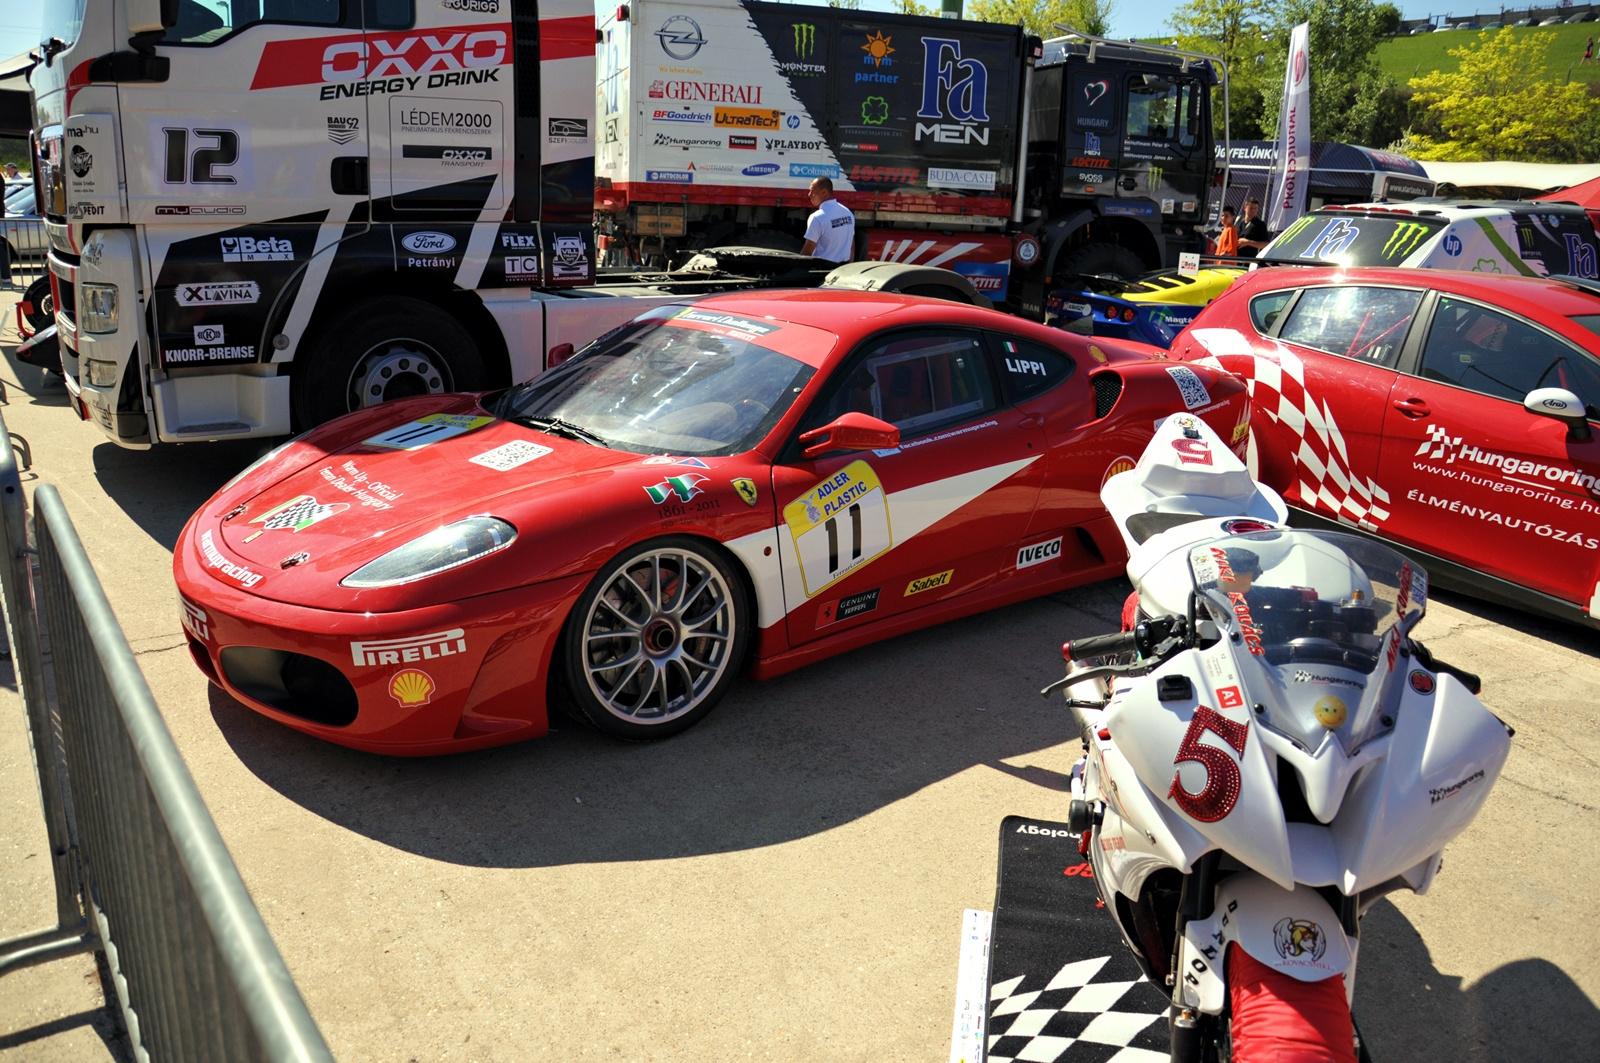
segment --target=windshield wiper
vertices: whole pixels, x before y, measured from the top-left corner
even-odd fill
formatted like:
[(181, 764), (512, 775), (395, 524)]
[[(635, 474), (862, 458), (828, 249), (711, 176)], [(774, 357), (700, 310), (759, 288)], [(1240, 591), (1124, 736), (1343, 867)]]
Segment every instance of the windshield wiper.
[(573, 423), (560, 418), (523, 416), (514, 418), (513, 422), (555, 435), (573, 439), (601, 447), (608, 447), (606, 441), (601, 437)]

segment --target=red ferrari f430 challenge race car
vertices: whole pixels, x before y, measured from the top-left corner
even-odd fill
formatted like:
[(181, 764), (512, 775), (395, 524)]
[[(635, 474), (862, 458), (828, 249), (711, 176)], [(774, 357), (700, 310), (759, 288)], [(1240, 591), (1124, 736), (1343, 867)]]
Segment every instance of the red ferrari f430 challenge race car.
[(627, 738), (667, 736), (703, 717), (741, 671), (769, 677), (875, 640), (1119, 573), (1126, 554), (1096, 494), (1107, 476), (1131, 465), (1166, 414), (1191, 410), (1243, 451), (1248, 415), (1244, 385), (1225, 372), (1158, 361), (986, 310), (913, 297), (816, 291), (730, 295), (655, 309), (531, 382), (498, 393), (424, 397), (349, 414), (275, 450), (215, 495), (186, 525), (173, 560), (193, 658), (212, 680), (264, 715), (336, 743), (387, 753), (427, 755), (543, 735), (552, 696), (604, 731)]

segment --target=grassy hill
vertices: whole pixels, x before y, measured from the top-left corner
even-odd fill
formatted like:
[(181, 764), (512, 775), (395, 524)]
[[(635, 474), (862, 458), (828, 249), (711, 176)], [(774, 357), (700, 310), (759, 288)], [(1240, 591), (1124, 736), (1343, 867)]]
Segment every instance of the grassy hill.
[[(1380, 44), (1376, 53), (1382, 68), (1404, 88), (1408, 79), (1436, 70), (1455, 71), (1460, 61), (1447, 53), (1451, 50), (1471, 46), (1481, 34), (1450, 30), (1390, 39)], [(1600, 57), (1600, 21), (1579, 24), (1537, 28), (1513, 28), (1512, 33), (1520, 35), (1537, 32), (1554, 33), (1556, 37), (1549, 52), (1549, 66), (1543, 76), (1563, 82), (1572, 81), (1592, 83), (1600, 82), (1600, 58), (1586, 65), (1580, 65), (1585, 43), (1591, 35), (1597, 38), (1597, 57)]]

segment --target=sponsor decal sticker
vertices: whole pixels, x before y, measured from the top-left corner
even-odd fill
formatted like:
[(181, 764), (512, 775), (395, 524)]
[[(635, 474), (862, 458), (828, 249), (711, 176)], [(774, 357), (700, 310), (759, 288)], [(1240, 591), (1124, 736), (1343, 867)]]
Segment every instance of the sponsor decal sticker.
[(1207, 390), (1197, 374), (1191, 369), (1185, 366), (1168, 366), (1167, 371), (1173, 379), (1179, 390), (1187, 409), (1192, 410), (1210, 404), (1211, 399)]
[(831, 179), (840, 179), (840, 167), (832, 164), (791, 163), (788, 167), (788, 173), (790, 177), (806, 178), (816, 178), (823, 177)]
[[(1261, 641), (1260, 630), (1253, 623), (1250, 607), (1243, 593), (1230, 591), (1228, 597), (1240, 625), (1241, 634), (1250, 653), (1257, 656), (1264, 656), (1264, 649)], [(1231, 582), (1233, 581), (1230, 573), (1226, 578)]]
[(1233, 708), (1242, 707), (1244, 703), (1241, 689), (1236, 684), (1217, 689), (1219, 708)]
[(713, 124), (717, 127), (732, 127), (736, 128), (774, 130), (780, 128), (783, 111), (775, 109), (762, 109), (716, 106), (713, 113)]
[(244, 538), (247, 544), (265, 532), (286, 530), (296, 533), (350, 508), (348, 503), (321, 504), (312, 495), (299, 495), (251, 520), (250, 524), (261, 524), (263, 528)]
[(507, 471), (553, 452), (552, 448), (525, 440), (513, 440), (497, 447), (469, 458), (470, 462), (498, 471)]
[(906, 597), (948, 585), (953, 577), (953, 569), (915, 579), (909, 582), (903, 595)]
[(719, 82), (659, 79), (651, 82), (647, 90), (647, 97), (653, 99), (667, 99), (688, 102), (725, 103), (758, 106), (762, 104), (762, 86)]
[(243, 205), (211, 205), (157, 205), (154, 209), (155, 216), (244, 216), (248, 209)]
[(819, 628), (876, 610), (881, 588), (874, 589), (823, 604), (819, 608), (816, 626)]
[(509, 61), (509, 26), (475, 24), (410, 31), (340, 35), (267, 42), (263, 49), (250, 88), (254, 90), (321, 83), (320, 98), (329, 99), (412, 90), (426, 77), (429, 87), (497, 81), (497, 67)]
[(1124, 455), (1115, 459), (1108, 467), (1102, 479), (1102, 487), (1114, 476), (1124, 472), (1131, 471), (1137, 467), (1137, 460), (1130, 456)]
[(682, 124), (710, 124), (715, 116), (712, 112), (701, 112), (690, 110), (681, 110), (668, 107), (653, 109), (651, 120), (656, 122)]
[(193, 331), (194, 341), (197, 346), (211, 346), (225, 343), (224, 327), (220, 325), (196, 325)]
[(182, 348), (167, 348), (162, 351), (162, 357), (165, 364), (174, 364), (209, 362), (234, 362), (251, 361), (255, 359), (255, 345), (221, 345), (217, 346)]
[(766, 176), (777, 172), (780, 168), (779, 164), (771, 163), (761, 163), (748, 166), (741, 171), (744, 176)]
[(192, 284), (180, 284), (175, 290), (175, 301), (181, 306), (239, 305), (256, 303), (259, 298), (259, 285), (254, 281)]
[(254, 573), (248, 566), (235, 564), (227, 560), (216, 547), (212, 531), (206, 530), (200, 537), (201, 552), (207, 566), (217, 570), (223, 575), (238, 582), (246, 588), (254, 587), (262, 578), (262, 574)]
[(731, 481), (732, 485), (739, 496), (747, 505), (754, 507), (758, 501), (758, 490), (754, 481), (749, 478), (736, 478)]
[(1019, 570), (1060, 558), (1063, 539), (1059, 536), (1053, 539), (1020, 548), (1017, 553), (1016, 567)]
[(351, 497), (362, 506), (382, 511), (392, 508), (392, 503), (402, 495), (384, 482), (371, 480), (366, 472), (362, 471), (352, 459), (342, 462), (338, 473), (331, 464), (321, 469), (319, 473), (329, 486)]
[(778, 325), (757, 322), (730, 314), (692, 308), (675, 315), (675, 320), (687, 321), (718, 327), (712, 331), (723, 330), (734, 337), (750, 340), (765, 336), (778, 330)]
[(1348, 715), (1347, 706), (1341, 698), (1333, 695), (1327, 695), (1317, 700), (1313, 707), (1313, 714), (1321, 725), (1330, 730), (1334, 730), (1343, 725)]
[(1485, 779), (1485, 772), (1480, 770), (1453, 784), (1438, 788), (1430, 788), (1430, 805), (1454, 796), (1471, 783)]
[(1409, 677), (1409, 682), (1414, 691), (1423, 694), (1431, 694), (1435, 688), (1435, 682), (1432, 676), (1426, 672), (1419, 670), (1414, 670)]
[(493, 417), (441, 413), (427, 415), (416, 420), (397, 426), (363, 441), (363, 445), (400, 450), (416, 450), (434, 443), (470, 432), (492, 422)]
[(359, 667), (380, 666), (437, 659), (465, 653), (467, 648), (464, 629), (456, 629), (414, 636), (376, 640), (353, 641), (349, 644), (354, 664)]
[(729, 134), (727, 142), (728, 148), (742, 150), (755, 150), (758, 146), (758, 138), (752, 135)]
[(403, 707), (414, 707), (428, 704), (436, 688), (433, 680), (427, 673), (417, 669), (406, 669), (394, 674), (388, 686), (388, 693)]
[(182, 607), (182, 614), (181, 619), (184, 627), (202, 641), (209, 641), (209, 622), (208, 615), (203, 608), (191, 602), (180, 595), (180, 603)]
[(1327, 945), (1324, 933), (1319, 924), (1306, 920), (1287, 917), (1278, 921), (1274, 928), (1275, 947), (1280, 957), (1289, 960), (1303, 959), (1310, 964), (1320, 960), (1325, 953)]
[(784, 520), (792, 535), (806, 596), (811, 597), (887, 552), (894, 545), (886, 494), (877, 475), (867, 463), (857, 459), (784, 507)]
[(659, 506), (666, 504), (676, 497), (678, 501), (686, 503), (705, 491), (698, 485), (708, 482), (708, 478), (697, 474), (679, 474), (665, 479), (654, 485), (650, 485), (643, 488), (653, 503)]
[(293, 261), (295, 256), (292, 243), (287, 238), (238, 236), (236, 237), (220, 237), (221, 261), (229, 262)]
[(1193, 439), (1185, 437), (1172, 440), (1171, 444), (1176, 453), (1181, 464), (1213, 465), (1213, 457), (1210, 451), (1208, 442), (1203, 439)]
[(1360, 681), (1340, 676), (1315, 672), (1304, 669), (1297, 669), (1293, 676), (1293, 683), (1313, 683), (1346, 686), (1361, 690), (1365, 688), (1365, 683)]
[(688, 184), (693, 183), (694, 174), (689, 171), (647, 170), (646, 175), (647, 181), (654, 182)]
[(360, 136), (360, 121), (359, 117), (329, 116), (325, 119), (328, 139), (333, 143), (341, 145), (351, 143)]
[(928, 167), (928, 187), (933, 188), (947, 188), (963, 190), (974, 190), (993, 191), (996, 186), (996, 172), (991, 170), (972, 170)]
[(707, 43), (697, 22), (687, 15), (676, 14), (667, 18), (655, 34), (664, 53), (676, 61), (687, 61), (695, 57)]
[(400, 241), (402, 247), (415, 254), (433, 255), (447, 253), (456, 247), (457, 241), (450, 235), (433, 231), (421, 231), (411, 233), (403, 237)]
[(589, 120), (585, 118), (559, 118), (553, 117), (548, 120), (547, 140), (551, 143), (562, 144), (576, 143), (586, 141), (589, 136)]

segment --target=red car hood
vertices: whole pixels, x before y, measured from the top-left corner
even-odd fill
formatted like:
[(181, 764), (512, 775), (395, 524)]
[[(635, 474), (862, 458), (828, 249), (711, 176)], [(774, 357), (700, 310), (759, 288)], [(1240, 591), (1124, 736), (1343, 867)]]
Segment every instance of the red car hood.
[[(419, 421), (364, 427), (360, 437), (342, 441), (313, 438), (306, 443), (323, 442), (324, 454), (263, 488), (254, 475), (245, 495), (222, 492), (199, 518), (194, 532), (200, 536), (222, 516), (219, 539), (226, 552), (265, 576), (251, 592), (282, 601), (316, 601), (330, 608), (392, 608), (393, 590), (358, 592), (338, 587), (338, 582), (365, 563), (429, 531), (470, 515), (490, 514), (518, 526), (520, 547), (533, 531), (555, 531), (553, 516), (583, 512), (582, 499), (617, 466), (637, 463), (640, 456), (546, 434), (470, 410), (421, 416)], [(506, 564), (470, 565), (476, 583), (467, 593), (484, 593), (544, 578), (528, 566)], [(284, 560), (304, 554), (301, 562), (283, 569)]]

